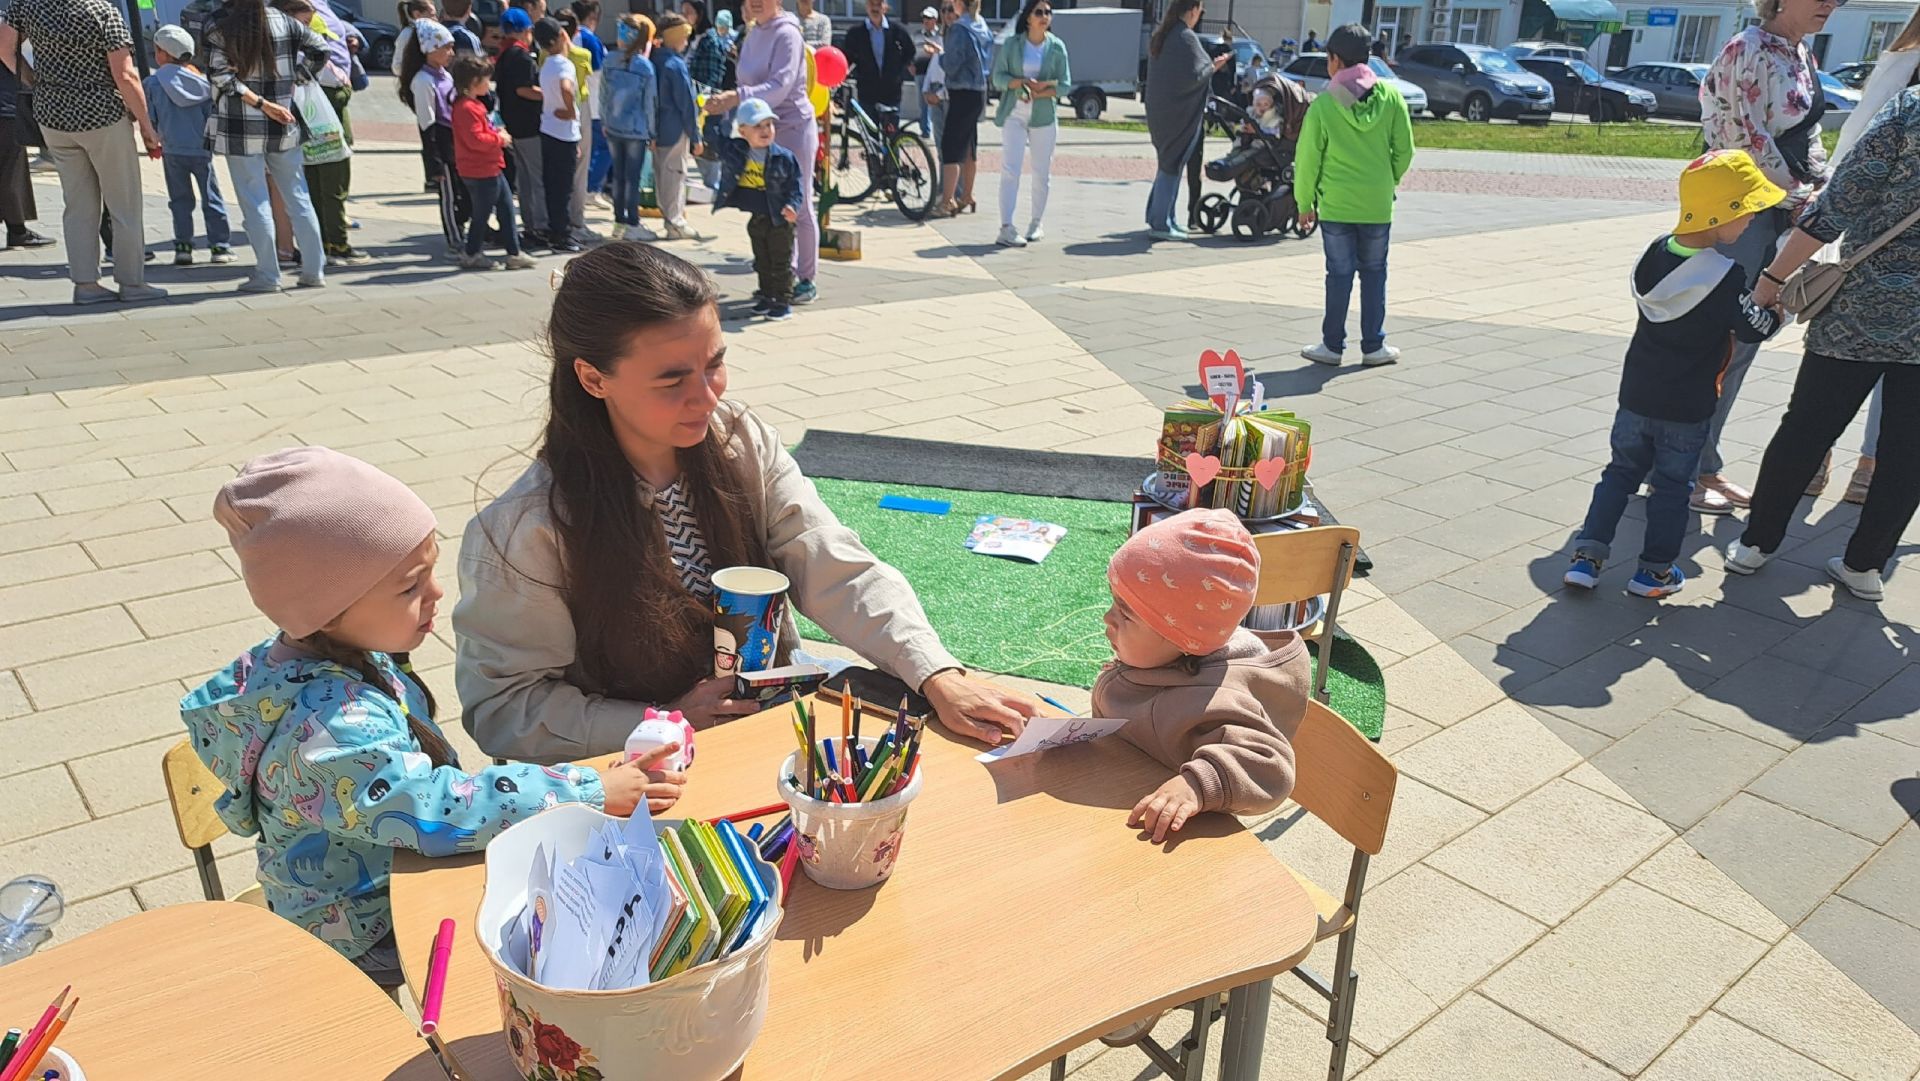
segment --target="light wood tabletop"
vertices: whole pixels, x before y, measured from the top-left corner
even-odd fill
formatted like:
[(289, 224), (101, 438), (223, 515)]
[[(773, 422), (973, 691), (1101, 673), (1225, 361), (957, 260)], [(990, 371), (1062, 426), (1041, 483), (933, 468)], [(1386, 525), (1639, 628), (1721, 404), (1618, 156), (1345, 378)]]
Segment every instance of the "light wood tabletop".
[(231, 902), (201, 902), (146, 910), (0, 969), (0, 1028), (29, 1028), (61, 988), (71, 984), (79, 1004), (57, 1042), (94, 1079), (138, 1078), (144, 1081), (217, 1081), (252, 1078), (280, 1081), (380, 1081), (446, 1081), (446, 1075), (396, 1004), (351, 964), (299, 927), (257, 906)]
[[(1155, 846), (1125, 824), (1132, 806), (1171, 774), (1136, 749), (1112, 738), (985, 766), (973, 760), (981, 746), (954, 739), (936, 724), (923, 737), (924, 790), (910, 808), (899, 860), (889, 881), (873, 889), (843, 893), (816, 885), (798, 871), (772, 954), (770, 1002), (764, 1027), (740, 1074), (745, 1081), (785, 1078), (950, 1078), (962, 1081), (1018, 1077), (1128, 1021), (1217, 992), (1258, 983), (1259, 1025), (1264, 1025), (1265, 981), (1297, 964), (1314, 944), (1314, 906), (1282, 864), (1230, 816), (1209, 813), (1190, 821), (1178, 840)], [(439, 1028), (474, 1081), (512, 1078), (494, 979), (471, 927), (485, 881), (479, 856), (432, 859), (398, 852), (391, 884), (397, 941), (409, 980), (419, 988), (440, 919), (460, 920)], [(686, 796), (665, 818), (718, 816), (777, 802), (775, 771), (795, 746), (790, 711), (783, 707), (699, 733)]]

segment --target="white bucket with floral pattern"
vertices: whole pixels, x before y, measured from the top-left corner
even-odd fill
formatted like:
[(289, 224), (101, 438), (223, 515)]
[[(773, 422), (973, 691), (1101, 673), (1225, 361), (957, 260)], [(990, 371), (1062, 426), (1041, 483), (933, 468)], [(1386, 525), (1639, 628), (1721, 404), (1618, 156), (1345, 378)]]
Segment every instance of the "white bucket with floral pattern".
[[(782, 912), (771, 905), (745, 945), (732, 953), (656, 983), (623, 991), (560, 990), (540, 985), (499, 960), (502, 928), (524, 908), (529, 870), (538, 846), (576, 852), (612, 818), (583, 804), (561, 804), (514, 826), (492, 841), (486, 849), (487, 886), (476, 918), (476, 934), (494, 972), (512, 1062), (526, 1081), (721, 1081), (741, 1065), (763, 1024), (768, 998), (770, 952)], [(772, 895), (779, 895), (777, 870), (755, 854), (756, 869)], [(661, 821), (657, 830), (674, 828), (678, 823)]]
[[(866, 803), (836, 803), (812, 798), (793, 783), (802, 764), (798, 750), (787, 757), (778, 780), (778, 793), (792, 810), (801, 867), (812, 881), (832, 889), (855, 890), (875, 886), (890, 876), (900, 853), (909, 804), (921, 790), (924, 772), (918, 767), (905, 786), (896, 794)], [(879, 741), (868, 736), (858, 742), (871, 753)]]

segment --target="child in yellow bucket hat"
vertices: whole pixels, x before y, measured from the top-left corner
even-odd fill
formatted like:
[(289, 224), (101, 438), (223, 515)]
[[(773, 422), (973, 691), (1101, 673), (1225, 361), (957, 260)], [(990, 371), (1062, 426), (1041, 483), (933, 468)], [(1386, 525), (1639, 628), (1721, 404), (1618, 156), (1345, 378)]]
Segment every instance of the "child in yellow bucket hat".
[(1611, 442), (1612, 459), (1602, 472), (1563, 581), (1590, 590), (1597, 584), (1626, 503), (1644, 479), (1651, 483), (1644, 543), (1637, 570), (1626, 582), (1627, 592), (1656, 599), (1680, 591), (1685, 576), (1675, 563), (1687, 524), (1688, 502), (1734, 341), (1760, 343), (1776, 333), (1784, 321), (1780, 311), (1753, 304), (1741, 267), (1715, 249), (1737, 240), (1755, 213), (1781, 203), (1786, 192), (1766, 178), (1747, 151), (1712, 151), (1688, 164), (1679, 180), (1680, 214), (1673, 231), (1654, 240), (1635, 266), (1630, 284), (1640, 314), (1627, 350)]

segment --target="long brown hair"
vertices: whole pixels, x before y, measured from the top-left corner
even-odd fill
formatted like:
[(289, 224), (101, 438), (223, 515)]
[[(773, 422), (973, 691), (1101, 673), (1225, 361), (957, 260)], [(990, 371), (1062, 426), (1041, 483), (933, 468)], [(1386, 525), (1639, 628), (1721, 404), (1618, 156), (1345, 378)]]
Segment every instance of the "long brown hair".
[(1920, 9), (1917, 9), (1897, 37), (1884, 48), (1882, 52), (1903, 52), (1920, 48)]
[(1182, 24), (1185, 14), (1202, 6), (1202, 0), (1171, 0), (1161, 22), (1152, 35), (1149, 44), (1149, 55), (1155, 59), (1159, 56), (1167, 36)]
[[(565, 593), (576, 637), (577, 659), (589, 692), (651, 703), (675, 699), (713, 671), (713, 607), (687, 590), (670, 558), (662, 526), (652, 507), (641, 503), (635, 473), (616, 440), (605, 402), (585, 391), (575, 373), (575, 358), (610, 373), (631, 350), (645, 348), (645, 331), (709, 310), (716, 302), (716, 286), (699, 268), (658, 248), (636, 243), (610, 243), (571, 260), (557, 289), (547, 331), (553, 366), (550, 378), (550, 414), (537, 458), (551, 471), (549, 510), (560, 541)], [(745, 486), (724, 452), (725, 435), (712, 428), (702, 443), (677, 453), (685, 487), (714, 569), (737, 565), (767, 565)]]
[(269, 19), (268, 8), (264, 0), (233, 0), (218, 26), (222, 48), (233, 71), (242, 80), (261, 78), (276, 62), (272, 39), (268, 29)]
[(455, 763), (457, 756), (444, 737), (430, 722), (437, 713), (437, 701), (430, 688), (412, 669), (409, 657), (406, 653), (390, 654), (405, 679), (411, 681), (426, 701), (429, 715), (423, 719), (405, 709), (404, 688), (386, 685), (382, 672), (367, 651), (340, 641), (322, 630), (293, 643), (357, 675), (365, 682), (395, 697), (407, 718), (410, 735), (436, 767)]

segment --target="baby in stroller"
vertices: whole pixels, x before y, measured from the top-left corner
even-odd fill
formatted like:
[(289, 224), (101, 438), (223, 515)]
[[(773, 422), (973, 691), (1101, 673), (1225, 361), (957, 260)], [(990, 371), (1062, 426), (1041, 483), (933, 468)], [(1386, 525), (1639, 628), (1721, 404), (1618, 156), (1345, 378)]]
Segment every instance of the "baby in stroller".
[(1225, 156), (1204, 166), (1208, 179), (1234, 185), (1228, 196), (1212, 193), (1202, 199), (1197, 217), (1201, 229), (1214, 234), (1230, 222), (1235, 236), (1252, 241), (1269, 232), (1291, 232), (1303, 238), (1313, 231), (1299, 228), (1297, 208), (1292, 195), (1293, 165), (1300, 126), (1310, 100), (1301, 85), (1274, 72), (1263, 78), (1253, 86), (1250, 109), (1243, 109), (1217, 96), (1209, 100), (1209, 121), (1238, 135), (1233, 149)]

